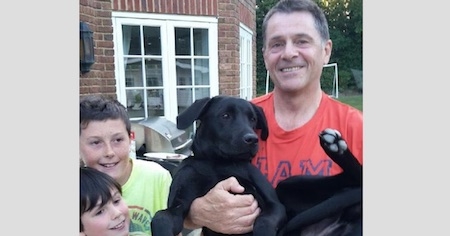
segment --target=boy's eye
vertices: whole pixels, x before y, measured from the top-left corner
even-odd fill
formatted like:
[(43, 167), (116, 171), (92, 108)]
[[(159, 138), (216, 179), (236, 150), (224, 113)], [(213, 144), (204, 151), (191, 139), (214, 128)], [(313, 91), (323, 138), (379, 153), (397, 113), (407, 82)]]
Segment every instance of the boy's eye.
[(104, 209), (100, 209), (95, 213), (96, 217), (97, 215), (101, 215), (104, 211)]
[(122, 198), (120, 196), (119, 198), (115, 198), (113, 201), (114, 204), (116, 205), (121, 202)]
[(115, 142), (121, 142), (125, 139), (123, 138), (119, 138), (115, 139)]
[(100, 141), (92, 141), (91, 143), (92, 145), (96, 145), (100, 144)]

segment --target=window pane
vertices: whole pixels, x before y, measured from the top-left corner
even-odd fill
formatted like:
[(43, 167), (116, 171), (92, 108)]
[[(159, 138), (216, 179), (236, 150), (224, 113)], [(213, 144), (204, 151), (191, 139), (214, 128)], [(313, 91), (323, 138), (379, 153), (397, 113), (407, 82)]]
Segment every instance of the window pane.
[(190, 29), (188, 28), (175, 28), (175, 49), (176, 55), (190, 55), (190, 50), (191, 52), (190, 45)]
[(141, 55), (141, 52), (140, 27), (138, 26), (123, 25), (122, 29), (123, 31), (123, 54), (126, 55)]
[(125, 76), (127, 80), (126, 82), (131, 86), (126, 85), (128, 86), (126, 87), (142, 87), (143, 85), (142, 72), (142, 59), (138, 58), (124, 58), (125, 66)]
[(143, 90), (138, 89), (134, 89), (132, 90), (128, 90), (126, 91), (127, 95), (127, 110), (129, 114), (130, 118), (134, 118), (145, 117), (145, 112), (143, 108), (144, 105), (143, 100), (144, 95)]
[(176, 69), (177, 85), (192, 85), (191, 74), (191, 60), (189, 59), (177, 59), (176, 62)]
[(145, 26), (143, 27), (144, 37), (144, 45), (145, 55), (161, 55), (161, 42), (160, 31), (160, 27), (153, 27)]
[(240, 93), (240, 97), (247, 100), (251, 99), (253, 94), (252, 89), (253, 88), (252, 83), (253, 83), (252, 76), (252, 36), (250, 32), (245, 29), (241, 27), (240, 30), (240, 69), (240, 88), (239, 86)]
[(145, 60), (146, 72), (146, 78), (147, 78), (146, 82), (146, 86), (162, 86), (163, 84), (162, 71), (162, 64), (161, 59), (152, 59), (148, 58)]
[(149, 89), (147, 92), (147, 99), (148, 115), (149, 117), (154, 116), (164, 116), (164, 109), (163, 90), (161, 89)]
[(195, 100), (206, 97), (210, 97), (210, 92), (209, 88), (196, 88), (195, 91)]
[(198, 85), (209, 85), (209, 60), (207, 59), (196, 59), (194, 60), (195, 66), (195, 84)]
[(194, 39), (194, 55), (205, 56), (209, 55), (208, 50), (209, 45), (208, 44), (208, 30), (206, 29), (193, 29)]
[(178, 89), (177, 90), (177, 97), (178, 109), (178, 113), (180, 113), (186, 109), (186, 108), (192, 104), (192, 89), (188, 88), (180, 88)]

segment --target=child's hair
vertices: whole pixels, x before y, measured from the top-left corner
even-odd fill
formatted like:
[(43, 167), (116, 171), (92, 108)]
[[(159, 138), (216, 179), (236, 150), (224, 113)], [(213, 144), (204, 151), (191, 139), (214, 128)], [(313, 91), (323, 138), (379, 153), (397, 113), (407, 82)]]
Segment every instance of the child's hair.
[(117, 181), (107, 174), (93, 168), (89, 167), (80, 167), (80, 232), (84, 231), (84, 227), (81, 221), (81, 215), (86, 212), (90, 211), (95, 208), (99, 200), (101, 201), (100, 206), (101, 208), (108, 203), (112, 199), (111, 190), (116, 188), (122, 195), (122, 190), (121, 186)]
[(126, 127), (128, 134), (132, 133), (131, 132), (131, 123), (125, 106), (115, 99), (114, 99), (100, 95), (86, 95), (80, 98), (80, 135), (83, 128), (87, 127), (90, 121), (104, 121), (110, 119), (121, 119), (124, 123)]

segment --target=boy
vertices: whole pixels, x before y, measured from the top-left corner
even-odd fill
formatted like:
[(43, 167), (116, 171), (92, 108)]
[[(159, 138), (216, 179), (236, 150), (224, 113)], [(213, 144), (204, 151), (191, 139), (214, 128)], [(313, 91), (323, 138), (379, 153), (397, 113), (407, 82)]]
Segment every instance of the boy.
[(127, 205), (122, 198), (122, 190), (120, 184), (108, 175), (95, 169), (87, 167), (80, 167), (80, 236), (129, 236), (129, 231), (130, 217)]
[(131, 123), (125, 107), (115, 99), (111, 99), (97, 95), (90, 95), (80, 98), (80, 155), (81, 159), (86, 166), (94, 168), (111, 176), (121, 185), (123, 192), (123, 197), (128, 205), (131, 218), (130, 230), (130, 234), (141, 232), (151, 235), (150, 223), (153, 216), (157, 211), (166, 208), (170, 185), (172, 180), (171, 173), (155, 162), (133, 159), (129, 157), (130, 147), (131, 141), (130, 137), (131, 131)]

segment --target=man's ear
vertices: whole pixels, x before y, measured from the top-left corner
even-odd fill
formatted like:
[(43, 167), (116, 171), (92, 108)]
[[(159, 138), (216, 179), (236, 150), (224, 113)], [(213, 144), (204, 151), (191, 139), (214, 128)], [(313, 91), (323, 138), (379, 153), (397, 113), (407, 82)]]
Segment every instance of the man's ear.
[(324, 49), (324, 59), (323, 63), (324, 65), (328, 64), (331, 57), (332, 47), (332, 42), (331, 40), (327, 40), (327, 43), (326, 41), (323, 51)]

